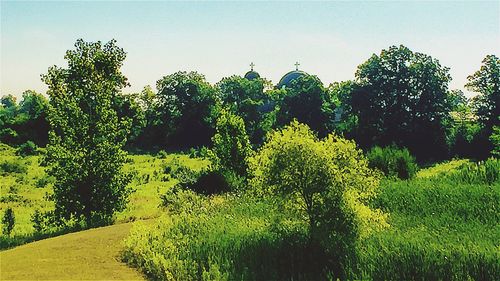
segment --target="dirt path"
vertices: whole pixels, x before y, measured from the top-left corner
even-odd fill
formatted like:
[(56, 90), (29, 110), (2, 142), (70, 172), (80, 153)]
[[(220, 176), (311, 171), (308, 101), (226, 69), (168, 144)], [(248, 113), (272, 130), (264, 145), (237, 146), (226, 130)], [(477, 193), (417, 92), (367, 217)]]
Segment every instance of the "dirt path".
[(126, 223), (78, 232), (34, 242), (5, 251), (0, 252), (0, 280), (145, 280), (143, 276), (135, 270), (120, 262), (119, 253), (122, 247), (122, 241), (128, 234), (132, 224)]

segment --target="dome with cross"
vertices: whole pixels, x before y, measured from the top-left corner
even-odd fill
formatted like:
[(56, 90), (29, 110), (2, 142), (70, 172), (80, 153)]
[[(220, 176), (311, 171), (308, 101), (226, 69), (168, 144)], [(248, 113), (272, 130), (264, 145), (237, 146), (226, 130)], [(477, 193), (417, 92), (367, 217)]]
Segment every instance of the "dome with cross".
[(251, 70), (247, 72), (244, 76), (244, 78), (249, 79), (247, 80), (252, 80), (260, 78), (260, 76), (258, 72), (254, 71), (253, 67), (254, 69), (255, 64), (253, 62), (250, 64)]
[(298, 66), (300, 65), (298, 62), (294, 65), (296, 66), (296, 70), (288, 72), (282, 77), (277, 85), (277, 88), (280, 89), (284, 87), (290, 87), (292, 82), (301, 77), (304, 76), (308, 75), (306, 72), (298, 70)]

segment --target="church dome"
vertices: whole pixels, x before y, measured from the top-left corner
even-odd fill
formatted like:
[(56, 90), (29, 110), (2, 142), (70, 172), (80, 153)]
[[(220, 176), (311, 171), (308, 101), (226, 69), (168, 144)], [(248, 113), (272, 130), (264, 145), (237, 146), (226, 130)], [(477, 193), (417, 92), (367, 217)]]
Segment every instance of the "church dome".
[(244, 78), (249, 79), (247, 80), (252, 80), (260, 78), (260, 76), (258, 72), (251, 70), (247, 72), (244, 76)]
[(282, 77), (277, 85), (277, 88), (281, 89), (281, 88), (290, 86), (292, 82), (301, 77), (306, 75), (308, 74), (304, 72), (299, 70), (295, 70), (287, 73)]

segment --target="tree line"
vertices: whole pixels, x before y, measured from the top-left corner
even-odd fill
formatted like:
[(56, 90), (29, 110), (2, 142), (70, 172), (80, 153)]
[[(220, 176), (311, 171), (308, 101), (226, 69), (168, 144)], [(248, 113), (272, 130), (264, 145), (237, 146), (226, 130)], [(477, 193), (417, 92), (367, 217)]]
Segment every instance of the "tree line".
[[(392, 46), (371, 57), (365, 62), (358, 66), (354, 80), (332, 83), (326, 87), (317, 76), (311, 75), (302, 76), (286, 87), (279, 89), (273, 86), (270, 81), (262, 78), (249, 80), (237, 75), (224, 78), (214, 85), (208, 83), (202, 74), (195, 72), (177, 72), (163, 77), (157, 81), (155, 90), (147, 85), (140, 93), (126, 94), (119, 90), (111, 96), (110, 107), (116, 112), (118, 120), (130, 123), (126, 135), (127, 148), (150, 151), (159, 150), (180, 150), (194, 147), (211, 146), (211, 139), (215, 132), (216, 121), (222, 111), (227, 110), (242, 118), (253, 147), (261, 146), (269, 130), (280, 128), (295, 119), (309, 126), (321, 137), (333, 132), (355, 140), (362, 148), (393, 145), (408, 148), (419, 161), (432, 161), (455, 156), (482, 159), (488, 157), (498, 145), (500, 106), (500, 63), (498, 57), (490, 55), (484, 59), (480, 70), (470, 75), (465, 87), (478, 94), (469, 100), (462, 91), (449, 89), (450, 76), (448, 68), (440, 64), (438, 60), (428, 55), (412, 51), (404, 46)], [(49, 121), (47, 117), (50, 105), (57, 97), (49, 94), (48, 100), (44, 95), (28, 90), (22, 94), (22, 101), (18, 103), (13, 95), (6, 95), (1, 98), (0, 115), (0, 140), (11, 145), (19, 145), (27, 141), (32, 141), (41, 147), (48, 143)], [(121, 58), (114, 57), (102, 62), (102, 67), (109, 67), (104, 63), (115, 64)], [(88, 90), (85, 81), (81, 81), (82, 90), (91, 92), (102, 89)], [(123, 77), (120, 86), (128, 86), (127, 78)], [(71, 79), (75, 78), (84, 73), (73, 73)], [(86, 43), (80, 40), (77, 45)], [(45, 83), (52, 83), (45, 78)]]

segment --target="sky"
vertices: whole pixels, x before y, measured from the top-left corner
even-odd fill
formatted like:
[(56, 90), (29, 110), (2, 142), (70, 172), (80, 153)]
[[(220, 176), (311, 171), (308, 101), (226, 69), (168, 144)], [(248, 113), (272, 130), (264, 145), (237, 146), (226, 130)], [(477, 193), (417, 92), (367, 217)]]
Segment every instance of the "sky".
[(147, 85), (155, 86), (157, 79), (177, 71), (197, 71), (205, 75), (209, 82), (215, 83), (232, 74), (242, 75), (250, 69), (249, 65), (252, 61), (260, 75), (276, 83), (287, 72), (294, 69), (295, 61), (300, 63), (299, 69), (318, 76), (326, 86), (333, 82), (353, 79), (358, 66), (371, 56), (390, 46), (403, 44), (412, 50), (430, 55), (449, 68), (452, 79), (449, 89), (463, 89), (468, 76), (480, 68), (482, 59), (489, 54), (500, 55), (500, 1), (481, 2), (473, 1), (451, 2), (410, 1), (356, 2), (169, 2), (164, 1), (146, 2), (120, 1), (36, 2), (0, 1), (0, 95), (11, 94), (20, 97), (24, 90), (31, 89), (44, 93), (47, 88), (39, 78), (52, 65), (65, 66), (64, 54), (80, 37), (87, 41), (108, 41), (114, 38), (128, 54), (122, 69), (132, 85), (124, 92), (137, 92)]

